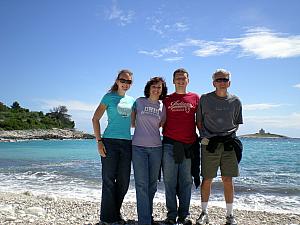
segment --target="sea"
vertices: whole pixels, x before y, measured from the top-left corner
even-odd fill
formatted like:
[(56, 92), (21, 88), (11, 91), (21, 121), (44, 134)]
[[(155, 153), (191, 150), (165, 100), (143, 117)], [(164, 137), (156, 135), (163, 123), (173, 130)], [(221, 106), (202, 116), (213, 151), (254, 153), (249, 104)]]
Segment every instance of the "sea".
[[(36, 195), (41, 195), (80, 199), (99, 202), (101, 195), (101, 164), (96, 145), (95, 140), (31, 140), (32, 141), (4, 142), (0, 143), (0, 192), (8, 192), (19, 193), (30, 192)], [(240, 177), (234, 179), (235, 185), (235, 199), (234, 208), (246, 210), (300, 214), (300, 139), (263, 139), (241, 138), (244, 147), (242, 160), (240, 164)], [(214, 181), (209, 205), (217, 206), (225, 208), (223, 193), (223, 186), (219, 175)], [(132, 169), (130, 187), (124, 201), (136, 201), (133, 171)], [(164, 185), (162, 181), (158, 183), (158, 190), (155, 196), (154, 202), (165, 202)], [(192, 194), (192, 204), (200, 205), (200, 190), (193, 187)]]

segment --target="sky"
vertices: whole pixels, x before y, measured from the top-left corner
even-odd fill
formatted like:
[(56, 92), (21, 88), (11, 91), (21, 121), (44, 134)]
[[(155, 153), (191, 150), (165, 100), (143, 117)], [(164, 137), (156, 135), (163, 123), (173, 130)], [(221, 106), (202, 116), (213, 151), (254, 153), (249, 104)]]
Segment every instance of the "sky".
[[(300, 1), (296, 0), (281, 1), (263, 0), (240, 1), (234, 0), (203, 1), (199, 0), (136, 0), (91, 0), (87, 1), (79, 0), (0, 0), (0, 101), (9, 106), (16, 100), (23, 107), (35, 111), (49, 112), (54, 106), (66, 105), (78, 130), (92, 133), (91, 118), (101, 99), (113, 83), (119, 70), (127, 68), (134, 72), (134, 84), (127, 94), (136, 98), (142, 96), (145, 84), (152, 76), (161, 76), (166, 79), (169, 93), (175, 92), (172, 82), (172, 74), (175, 69), (184, 67), (189, 73), (191, 79), (187, 90), (201, 94), (213, 91), (211, 75), (217, 68), (228, 69), (232, 75), (230, 91), (242, 100), (244, 124), (239, 127), (238, 135), (256, 133), (261, 127), (267, 132), (285, 135), (291, 137), (300, 137)], [(101, 121), (101, 126), (106, 127), (106, 115)]]

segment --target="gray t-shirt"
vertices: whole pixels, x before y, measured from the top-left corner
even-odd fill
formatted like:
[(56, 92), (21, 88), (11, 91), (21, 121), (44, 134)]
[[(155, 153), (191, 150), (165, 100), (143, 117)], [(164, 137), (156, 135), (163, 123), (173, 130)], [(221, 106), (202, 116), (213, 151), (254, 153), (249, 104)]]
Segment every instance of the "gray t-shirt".
[(132, 141), (132, 145), (147, 147), (158, 147), (163, 145), (161, 141), (159, 127), (160, 129), (160, 123), (165, 116), (163, 114), (163, 106), (162, 101), (152, 102), (147, 98), (141, 97), (136, 100), (134, 104), (133, 109), (136, 113), (135, 129)]
[(242, 105), (238, 97), (235, 96), (228, 93), (227, 97), (221, 97), (217, 96), (215, 92), (211, 92), (201, 96), (200, 101), (198, 108), (197, 119), (201, 124), (202, 128), (200, 132), (201, 137), (226, 136), (224, 135), (235, 134), (236, 130), (238, 129), (238, 125), (243, 123), (242, 114)]

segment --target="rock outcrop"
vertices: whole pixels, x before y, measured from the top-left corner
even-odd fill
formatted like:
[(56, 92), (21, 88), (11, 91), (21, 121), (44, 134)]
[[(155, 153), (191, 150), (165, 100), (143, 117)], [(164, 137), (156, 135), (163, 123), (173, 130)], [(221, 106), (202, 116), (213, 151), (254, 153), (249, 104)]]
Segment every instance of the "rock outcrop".
[(24, 130), (16, 130), (8, 131), (0, 130), (0, 140), (3, 141), (25, 140), (40, 139), (46, 139), (44, 140), (53, 139), (93, 139), (94, 137), (93, 135), (85, 133), (81, 131), (78, 131), (74, 129), (62, 129), (54, 128), (52, 129), (46, 129)]

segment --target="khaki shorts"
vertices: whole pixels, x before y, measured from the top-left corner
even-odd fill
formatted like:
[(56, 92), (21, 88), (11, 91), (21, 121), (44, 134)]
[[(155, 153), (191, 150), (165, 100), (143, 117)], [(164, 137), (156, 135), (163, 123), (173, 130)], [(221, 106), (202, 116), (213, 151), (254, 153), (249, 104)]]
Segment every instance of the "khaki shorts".
[(206, 150), (206, 145), (201, 145), (201, 176), (208, 179), (217, 177), (218, 168), (220, 167), (221, 172), (221, 176), (234, 177), (238, 177), (239, 175), (239, 169), (237, 160), (236, 155), (234, 150), (228, 151), (224, 151), (224, 145), (220, 143), (217, 147), (214, 153), (212, 153)]

